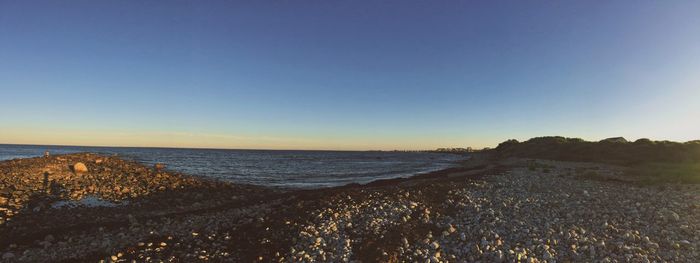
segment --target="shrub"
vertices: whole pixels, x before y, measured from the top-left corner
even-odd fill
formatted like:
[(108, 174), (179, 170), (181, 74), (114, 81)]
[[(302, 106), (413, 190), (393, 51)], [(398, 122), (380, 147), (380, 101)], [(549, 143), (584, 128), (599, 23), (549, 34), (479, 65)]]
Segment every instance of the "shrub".
[(667, 182), (684, 183), (700, 183), (700, 163), (647, 163), (633, 166), (626, 173), (627, 176), (632, 177), (641, 182), (654, 184), (655, 183)]

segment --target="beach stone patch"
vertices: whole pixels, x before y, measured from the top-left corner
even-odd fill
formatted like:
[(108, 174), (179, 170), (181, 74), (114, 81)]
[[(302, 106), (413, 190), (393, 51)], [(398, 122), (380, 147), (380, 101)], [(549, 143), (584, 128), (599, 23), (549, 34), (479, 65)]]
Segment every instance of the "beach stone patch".
[[(700, 262), (700, 187), (693, 185), (644, 186), (585, 178), (581, 174), (595, 167), (602, 176), (619, 172), (612, 168), (599, 169), (596, 164), (548, 162), (548, 172), (528, 169), (527, 163), (509, 162), (500, 169), (489, 170), (478, 176), (424, 177), (392, 183), (310, 190), (281, 190), (220, 183), (168, 172), (112, 157), (77, 154), (0, 162), (0, 196), (6, 198), (5, 204), (0, 203), (0, 255), (9, 262), (77, 261), (158, 262), (162, 261), (267, 262), (632, 262)], [(68, 164), (77, 162), (90, 163), (91, 172), (82, 176), (73, 176)], [(57, 191), (46, 191), (43, 181), (45, 167), (52, 167), (47, 179), (57, 185)], [(50, 204), (57, 201), (87, 202), (74, 207), (52, 208)], [(104, 159), (96, 164), (95, 158)]]

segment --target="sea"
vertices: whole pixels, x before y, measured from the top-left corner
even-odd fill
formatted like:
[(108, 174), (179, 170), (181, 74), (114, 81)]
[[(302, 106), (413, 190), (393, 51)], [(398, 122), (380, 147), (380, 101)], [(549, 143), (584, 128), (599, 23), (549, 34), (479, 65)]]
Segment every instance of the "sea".
[(362, 184), (377, 180), (411, 176), (456, 166), (458, 162), (469, 156), (446, 153), (417, 152), (361, 151), (310, 151), (288, 150), (244, 150), (210, 149), (157, 148), (113, 147), (55, 146), (29, 145), (10, 145), (0, 144), (0, 161), (20, 158), (39, 157), (47, 150), (52, 154), (63, 154), (83, 152), (89, 152), (107, 155), (116, 155), (122, 158), (137, 161), (149, 166), (158, 163), (164, 163), (168, 169), (192, 175), (207, 177), (239, 183), (276, 187), (295, 188), (318, 188), (338, 186), (354, 183)]

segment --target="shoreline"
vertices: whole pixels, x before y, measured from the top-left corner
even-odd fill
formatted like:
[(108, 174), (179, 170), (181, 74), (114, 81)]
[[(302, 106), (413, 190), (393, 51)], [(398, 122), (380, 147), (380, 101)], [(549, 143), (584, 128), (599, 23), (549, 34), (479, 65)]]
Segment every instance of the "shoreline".
[[(353, 184), (329, 188), (286, 190), (228, 183), (167, 171), (158, 171), (132, 161), (90, 154), (71, 154), (0, 162), (0, 192), (2, 212), (13, 212), (0, 223), (0, 257), (7, 262), (57, 261), (62, 262), (93, 262), (101, 260), (119, 262), (159, 260), (246, 262), (350, 261), (373, 262), (422, 261), (448, 262), (469, 261), (582, 261), (597, 260), (610, 262), (636, 260), (691, 262), (700, 260), (698, 241), (700, 234), (700, 188), (696, 185), (665, 185), (661, 187), (643, 187), (628, 183), (589, 179), (582, 176), (591, 171), (613, 178), (620, 172), (618, 167), (592, 163), (571, 163), (538, 160), (536, 170), (531, 170), (531, 160), (516, 159), (496, 160), (485, 154), (479, 154), (455, 167), (409, 177), (379, 180), (366, 184)], [(110, 201), (129, 200), (128, 204), (114, 207), (83, 207), (54, 209), (49, 206), (51, 199), (78, 199), (85, 196), (98, 196)], [(65, 191), (38, 195), (43, 186), (31, 180), (48, 169)], [(78, 175), (66, 166), (78, 161), (87, 163), (88, 173)], [(555, 232), (542, 229), (543, 224)]]
[[(348, 166), (353, 163), (343, 162), (334, 163), (330, 162), (320, 164), (321, 170), (314, 167), (319, 164), (305, 164), (299, 168), (291, 170), (287, 173), (283, 171), (273, 171), (261, 177), (278, 178), (273, 180), (259, 179), (253, 175), (248, 181), (238, 177), (239, 171), (232, 171), (228, 165), (222, 165), (232, 160), (219, 158), (215, 161), (220, 164), (189, 164), (180, 160), (188, 159), (189, 155), (178, 154), (164, 159), (151, 158), (149, 154), (139, 153), (100, 151), (89, 147), (80, 152), (72, 152), (65, 149), (54, 155), (88, 154), (115, 157), (130, 161), (135, 161), (147, 166), (159, 163), (164, 164), (169, 172), (186, 174), (195, 177), (199, 177), (205, 180), (217, 180), (239, 185), (248, 185), (266, 187), (285, 190), (308, 189), (316, 189), (342, 186), (348, 184), (366, 184), (378, 180), (401, 178), (409, 178), (417, 175), (430, 173), (458, 166), (469, 158), (469, 154), (448, 152), (434, 152), (424, 151), (415, 153), (426, 154), (438, 154), (442, 156), (435, 156), (425, 155), (413, 161), (411, 157), (404, 161), (402, 157), (381, 155), (371, 156), (372, 162), (376, 156), (377, 164), (370, 165), (365, 168)], [(0, 159), (0, 162), (23, 159), (44, 158), (40, 155), (45, 151), (32, 151), (33, 155), (26, 152), (13, 152), (8, 150), (4, 156), (1, 150), (0, 155), (12, 159)], [(395, 160), (408, 163), (408, 165), (393, 166), (390, 170), (382, 166), (382, 162)], [(258, 165), (258, 167), (266, 167), (275, 163), (249, 163), (241, 163), (245, 168), (249, 165)], [(259, 175), (264, 172), (262, 168), (258, 170), (252, 169), (251, 173)], [(335, 165), (346, 165), (338, 171), (334, 171)], [(310, 151), (315, 153), (324, 152), (348, 152), (346, 151)], [(311, 176), (306, 172), (311, 169), (317, 172)], [(191, 150), (183, 148), (171, 148), (177, 150)], [(358, 153), (373, 151), (352, 151)], [(299, 152), (307, 152), (304, 150), (293, 150)], [(332, 174), (335, 176), (324, 176), (324, 174)], [(231, 151), (248, 151), (235, 149)], [(161, 149), (159, 148), (142, 148), (146, 149)], [(267, 150), (251, 150), (267, 152)], [(409, 151), (401, 154), (411, 154)], [(449, 155), (455, 157), (444, 157)], [(286, 152), (284, 149), (279, 152)]]

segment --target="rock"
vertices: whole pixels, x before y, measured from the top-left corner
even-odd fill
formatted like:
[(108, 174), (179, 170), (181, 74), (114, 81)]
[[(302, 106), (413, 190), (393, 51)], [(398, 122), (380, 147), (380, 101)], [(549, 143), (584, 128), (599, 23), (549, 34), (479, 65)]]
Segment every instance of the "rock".
[(455, 229), (454, 226), (450, 224), (449, 228), (448, 228), (447, 232), (451, 234), (455, 232), (456, 231), (456, 227)]
[(436, 249), (438, 249), (440, 246), (438, 242), (436, 241), (435, 241), (430, 244), (431, 248)]
[(78, 173), (83, 173), (88, 172), (88, 167), (87, 169), (86, 165), (81, 162), (78, 162), (73, 165), (72, 164), (72, 168), (73, 172)]
[(675, 222), (676, 221), (680, 220), (680, 216), (675, 212), (668, 209), (663, 209), (659, 212), (662, 218), (662, 219)]
[(49, 151), (45, 151), (43, 156), (46, 158), (48, 158), (50, 155)]
[(11, 252), (7, 252), (3, 254), (2, 259), (5, 260), (9, 260), (14, 258), (16, 256)]
[(499, 263), (504, 261), (505, 259), (502, 251), (501, 250), (497, 250), (494, 256), (494, 260), (495, 262), (499, 262)]
[(675, 221), (681, 220), (680, 219), (680, 217), (676, 212), (670, 211), (670, 213), (669, 213), (671, 218)]
[(161, 170), (165, 169), (166, 165), (162, 163), (156, 163), (154, 166), (155, 169), (157, 170)]
[(3, 206), (8, 204), (8, 198), (0, 196), (0, 206)]
[(547, 250), (545, 250), (542, 257), (544, 258), (542, 259), (548, 260), (553, 259), (554, 255), (553, 255)]

